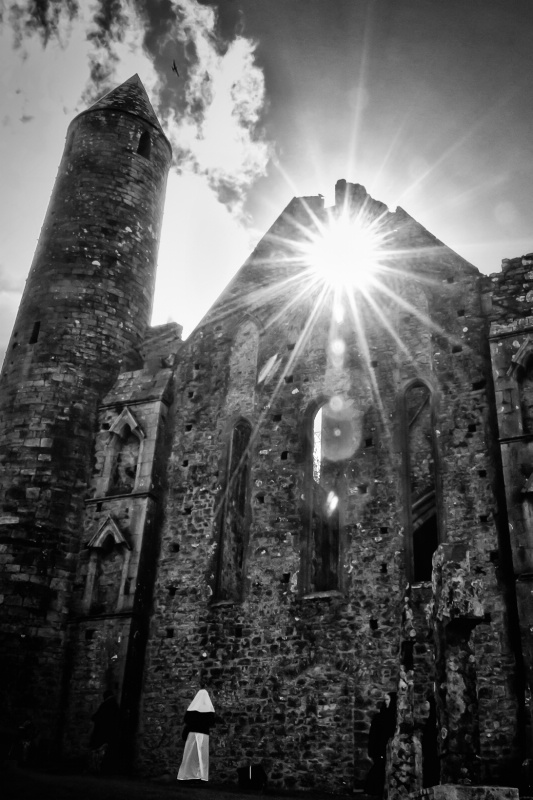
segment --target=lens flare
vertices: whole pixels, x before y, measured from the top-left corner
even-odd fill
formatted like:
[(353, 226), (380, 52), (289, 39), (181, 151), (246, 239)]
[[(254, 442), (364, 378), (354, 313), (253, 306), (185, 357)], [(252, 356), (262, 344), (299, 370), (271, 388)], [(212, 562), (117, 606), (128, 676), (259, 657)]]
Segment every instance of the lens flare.
[(309, 263), (314, 272), (333, 288), (364, 287), (373, 282), (375, 273), (380, 265), (380, 246), (383, 238), (373, 225), (357, 218), (351, 219), (346, 216), (333, 220), (313, 240), (308, 247), (308, 254)]

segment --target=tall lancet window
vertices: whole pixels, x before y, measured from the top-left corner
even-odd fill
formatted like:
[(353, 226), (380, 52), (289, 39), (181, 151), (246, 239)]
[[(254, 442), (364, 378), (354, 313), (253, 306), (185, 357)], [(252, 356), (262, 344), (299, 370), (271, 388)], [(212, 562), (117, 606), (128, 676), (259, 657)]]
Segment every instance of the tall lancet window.
[(320, 592), (341, 589), (340, 561), (341, 555), (341, 519), (345, 495), (345, 475), (347, 461), (352, 457), (359, 442), (360, 426), (360, 415), (351, 400), (336, 396), (326, 403), (314, 408), (307, 417), (305, 437), (307, 446), (306, 463), (305, 521), (306, 533), (302, 554), (303, 562), (303, 587), (305, 592)]
[(407, 388), (404, 395), (404, 475), (406, 499), (407, 525), (407, 570), (409, 578), (414, 582), (430, 581), (432, 573), (432, 557), (439, 544), (439, 526), (437, 465), (435, 431), (432, 394), (428, 386), (420, 381), (416, 381)]
[(249, 489), (250, 477), (250, 448), (252, 428), (247, 420), (241, 419), (234, 426), (231, 433), (227, 464), (226, 485), (221, 508), (218, 568), (216, 594), (217, 601), (238, 601), (242, 598), (245, 565), (250, 519)]

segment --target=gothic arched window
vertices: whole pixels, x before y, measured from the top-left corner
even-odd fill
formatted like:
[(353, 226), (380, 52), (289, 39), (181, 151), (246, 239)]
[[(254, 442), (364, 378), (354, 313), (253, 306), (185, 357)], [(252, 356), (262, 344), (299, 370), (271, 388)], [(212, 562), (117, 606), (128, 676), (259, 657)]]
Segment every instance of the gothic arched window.
[(248, 420), (240, 419), (234, 426), (231, 433), (227, 462), (226, 483), (221, 509), (218, 564), (216, 600), (238, 601), (242, 598), (246, 552), (250, 519), (249, 498), (250, 466), (250, 447), (252, 428)]
[(406, 499), (407, 531), (407, 569), (410, 580), (418, 582), (431, 580), (432, 570), (432, 557), (439, 544), (439, 519), (437, 489), (437, 465), (434, 416), (431, 389), (421, 381), (415, 381), (406, 389), (403, 398), (404, 458), (404, 482)]
[(311, 540), (310, 567), (310, 587), (312, 591), (326, 591), (338, 588), (339, 538), (339, 499), (334, 463), (327, 459), (328, 439), (335, 435), (328, 424), (327, 406), (320, 406), (313, 419), (313, 432), (310, 535)]
[(327, 401), (311, 406), (306, 416), (305, 431), (305, 521), (306, 534), (302, 553), (303, 565), (303, 588), (306, 593), (339, 590), (341, 583), (340, 567), (341, 553), (341, 520), (345, 491), (345, 475), (347, 461), (352, 457), (360, 442), (362, 416), (351, 400), (336, 396)]

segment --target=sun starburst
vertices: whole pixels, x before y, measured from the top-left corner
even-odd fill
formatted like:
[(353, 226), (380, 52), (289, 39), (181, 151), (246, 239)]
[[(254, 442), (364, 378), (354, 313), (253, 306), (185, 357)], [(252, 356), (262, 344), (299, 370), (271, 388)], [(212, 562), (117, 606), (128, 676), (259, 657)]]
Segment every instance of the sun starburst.
[(309, 266), (316, 276), (335, 290), (355, 288), (363, 289), (372, 285), (386, 255), (383, 246), (387, 233), (380, 229), (379, 223), (366, 220), (360, 216), (352, 218), (347, 214), (329, 220), (327, 225), (321, 226), (304, 247), (304, 255), (308, 257)]

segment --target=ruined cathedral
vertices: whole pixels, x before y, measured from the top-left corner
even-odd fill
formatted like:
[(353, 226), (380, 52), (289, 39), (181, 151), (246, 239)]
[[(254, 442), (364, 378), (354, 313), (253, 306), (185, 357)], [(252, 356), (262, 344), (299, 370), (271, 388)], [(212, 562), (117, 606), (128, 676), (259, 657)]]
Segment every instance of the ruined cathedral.
[[(292, 199), (189, 339), (182, 341), (178, 324), (149, 325), (170, 146), (136, 75), (73, 120), (0, 378), (0, 689), (5, 716), (15, 725), (32, 720), (41, 752), (69, 760), (87, 749), (92, 716), (106, 689), (120, 701), (123, 763), (149, 777), (178, 772), (183, 714), (198, 688), (208, 688), (220, 719), (211, 734), (211, 780), (233, 783), (238, 767), (260, 763), (277, 789), (322, 789), (347, 794), (364, 788), (371, 720), (386, 693), (396, 698), (396, 720), (387, 745), (386, 792), (391, 799), (460, 786), (464, 796), (516, 797), (522, 763), (531, 756), (530, 722), (533, 646), (533, 255), (504, 260), (500, 274), (484, 276), (399, 208), (392, 212), (357, 185), (339, 180), (332, 209), (318, 196)], [(342, 216), (381, 226), (385, 263), (378, 285), (344, 296), (310, 275), (297, 244)], [(177, 252), (176, 271), (188, 269)]]

